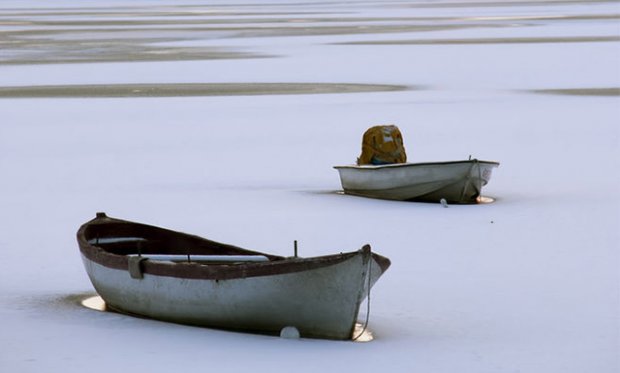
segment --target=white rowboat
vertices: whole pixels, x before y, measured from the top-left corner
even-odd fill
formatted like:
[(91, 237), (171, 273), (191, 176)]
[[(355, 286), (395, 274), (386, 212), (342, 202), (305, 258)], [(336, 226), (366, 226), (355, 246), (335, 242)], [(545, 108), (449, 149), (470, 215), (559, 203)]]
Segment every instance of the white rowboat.
[(111, 218), (99, 212), (96, 218), (82, 225), (77, 232), (77, 239), (86, 271), (94, 287), (109, 308), (118, 311), (172, 322), (221, 328), (276, 334), (286, 327), (295, 327), (302, 337), (337, 339), (351, 339), (361, 304), (368, 294), (370, 289), (390, 265), (389, 259), (372, 252), (368, 244), (359, 250), (332, 255), (308, 258), (276, 256), (248, 250), (212, 241), (196, 236), (138, 223)]
[(493, 169), (499, 166), (498, 162), (485, 161), (473, 159), (461, 161), (417, 163), (405, 163), (381, 165), (343, 166), (334, 167), (339, 173), (343, 190), (347, 194), (384, 199), (410, 201), (433, 202), (440, 202), (442, 199), (449, 203), (477, 203), (481, 194), (482, 187), (489, 182)]

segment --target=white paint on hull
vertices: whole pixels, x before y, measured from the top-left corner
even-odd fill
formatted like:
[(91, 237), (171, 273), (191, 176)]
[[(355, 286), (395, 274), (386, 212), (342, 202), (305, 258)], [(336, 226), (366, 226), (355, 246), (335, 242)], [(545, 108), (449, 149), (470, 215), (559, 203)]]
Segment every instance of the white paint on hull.
[(478, 197), (483, 186), (489, 182), (493, 168), (497, 167), (499, 163), (473, 160), (467, 161), (428, 163), (410, 163), (375, 166), (336, 166), (345, 193), (385, 199), (404, 200), (420, 199), (438, 202), (441, 198), (445, 198), (448, 202), (468, 202), (472, 196)]
[(168, 321), (222, 328), (278, 333), (285, 326), (295, 326), (302, 336), (341, 339), (350, 339), (360, 305), (368, 292), (368, 283), (372, 286), (382, 273), (378, 264), (370, 258), (371, 277), (369, 283), (367, 275), (369, 254), (361, 253), (345, 261), (329, 266), (301, 272), (223, 280), (209, 280), (156, 276), (145, 273), (142, 279), (131, 278), (128, 271), (109, 268), (98, 264), (82, 256), (86, 270), (96, 290), (110, 307), (125, 312)]

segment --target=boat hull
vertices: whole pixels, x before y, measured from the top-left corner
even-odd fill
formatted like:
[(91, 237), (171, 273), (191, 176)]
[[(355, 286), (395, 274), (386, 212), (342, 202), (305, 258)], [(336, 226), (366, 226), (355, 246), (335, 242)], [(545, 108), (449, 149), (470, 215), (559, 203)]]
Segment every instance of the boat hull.
[[(336, 339), (351, 339), (360, 305), (367, 296), (370, 289), (389, 265), (389, 260), (371, 251), (368, 245), (358, 251), (314, 258), (285, 258), (264, 263), (255, 263), (228, 265), (206, 265), (198, 263), (179, 263), (151, 260), (145, 260), (140, 263), (139, 276), (132, 272), (132, 259), (126, 255), (115, 255), (104, 252), (91, 240), (78, 233), (78, 239), (86, 272), (97, 292), (111, 309), (122, 312), (166, 321), (219, 328), (278, 334), (284, 327), (293, 326), (305, 337)], [(125, 228), (123, 235), (129, 234)]]
[(425, 163), (407, 163), (401, 164), (358, 166), (335, 166), (339, 173), (343, 190), (347, 194), (383, 199), (407, 201), (434, 202), (440, 202), (443, 198), (446, 202), (464, 204), (477, 203), (483, 186), (489, 182), (494, 168), (498, 167), (500, 163), (478, 160)]

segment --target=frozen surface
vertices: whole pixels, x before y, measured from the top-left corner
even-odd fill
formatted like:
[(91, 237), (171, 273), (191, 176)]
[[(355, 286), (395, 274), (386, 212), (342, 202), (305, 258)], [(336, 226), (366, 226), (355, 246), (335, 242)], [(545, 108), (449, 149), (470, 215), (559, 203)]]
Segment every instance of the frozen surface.
[[(618, 372), (620, 343), (620, 97), (620, 41), (497, 44), (378, 45), (346, 43), (391, 40), (620, 36), (618, 2), (503, 3), (387, 2), (269, 1), (270, 6), (251, 1), (208, 7), (196, 2), (149, 1), (8, 1), (0, 3), (1, 30), (67, 28), (62, 22), (78, 19), (144, 20), (189, 19), (178, 12), (193, 12), (207, 19), (281, 18), (312, 19), (307, 27), (328, 27), (325, 20), (377, 17), (381, 21), (359, 20), (354, 25), (465, 25), (454, 29), (313, 35), (232, 36), (229, 31), (197, 31), (188, 25), (175, 25), (183, 38), (152, 44), (156, 47), (221, 47), (273, 57), (209, 60), (19, 64), (9, 63), (31, 52), (6, 45), (0, 48), (0, 88), (16, 86), (157, 83), (286, 82), (391, 84), (412, 86), (408, 91), (340, 94), (138, 98), (0, 98), (0, 253), (0, 372), (149, 370), (299, 372), (339, 371), (432, 372)], [(79, 302), (95, 293), (82, 267), (75, 238), (76, 229), (100, 210), (116, 217), (158, 225), (253, 249), (288, 256), (296, 239), (303, 257), (357, 249), (367, 243), (394, 263), (371, 293), (370, 327), (375, 338), (371, 343), (294, 340), (176, 325), (86, 309)], [(439, 204), (400, 203), (340, 195), (338, 174), (331, 166), (355, 162), (364, 129), (383, 122), (400, 126), (410, 162), (474, 158), (501, 161), (484, 193), (497, 199), (493, 204), (443, 207)], [(533, 90), (613, 88), (611, 96), (542, 94)], [(55, 56), (54, 34), (46, 35), (46, 56)], [(46, 19), (62, 23), (55, 26), (14, 22)], [(89, 39), (75, 30), (63, 38)], [(224, 27), (265, 27), (247, 22)], [(149, 36), (167, 36), (152, 25)], [(206, 11), (229, 12), (208, 18)], [(87, 58), (107, 51), (85, 51)]]

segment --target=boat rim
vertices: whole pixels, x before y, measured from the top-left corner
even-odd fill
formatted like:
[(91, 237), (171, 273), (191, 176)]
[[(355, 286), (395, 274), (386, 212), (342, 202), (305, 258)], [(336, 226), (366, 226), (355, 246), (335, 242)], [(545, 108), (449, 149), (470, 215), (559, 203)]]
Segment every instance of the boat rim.
[(299, 272), (329, 266), (349, 259), (355, 256), (360, 255), (374, 259), (384, 273), (390, 265), (390, 260), (372, 251), (370, 245), (365, 245), (359, 250), (309, 257), (286, 257), (248, 250), (231, 245), (209, 240), (199, 236), (151, 225), (109, 217), (105, 213), (99, 212), (97, 217), (83, 224), (77, 232), (78, 245), (82, 255), (90, 261), (109, 268), (127, 270), (130, 258), (128, 255), (112, 253), (88, 240), (85, 232), (88, 226), (100, 224), (115, 223), (127, 224), (148, 229), (155, 229), (170, 234), (174, 234), (227, 246), (245, 252), (244, 254), (257, 254), (264, 255), (273, 260), (262, 262), (250, 262), (228, 267), (218, 265), (214, 266), (204, 266), (193, 262), (168, 264), (164, 262), (146, 260), (141, 264), (142, 272), (158, 276), (194, 279), (217, 279), (222, 280)]
[(475, 163), (491, 165), (497, 167), (501, 164), (496, 161), (490, 161), (474, 159), (469, 160), (453, 161), (424, 162), (414, 163), (400, 163), (377, 165), (349, 165), (333, 166), (334, 169), (350, 169), (367, 170), (371, 170), (389, 168), (403, 168), (419, 166), (441, 165), (458, 164), (471, 163)]

